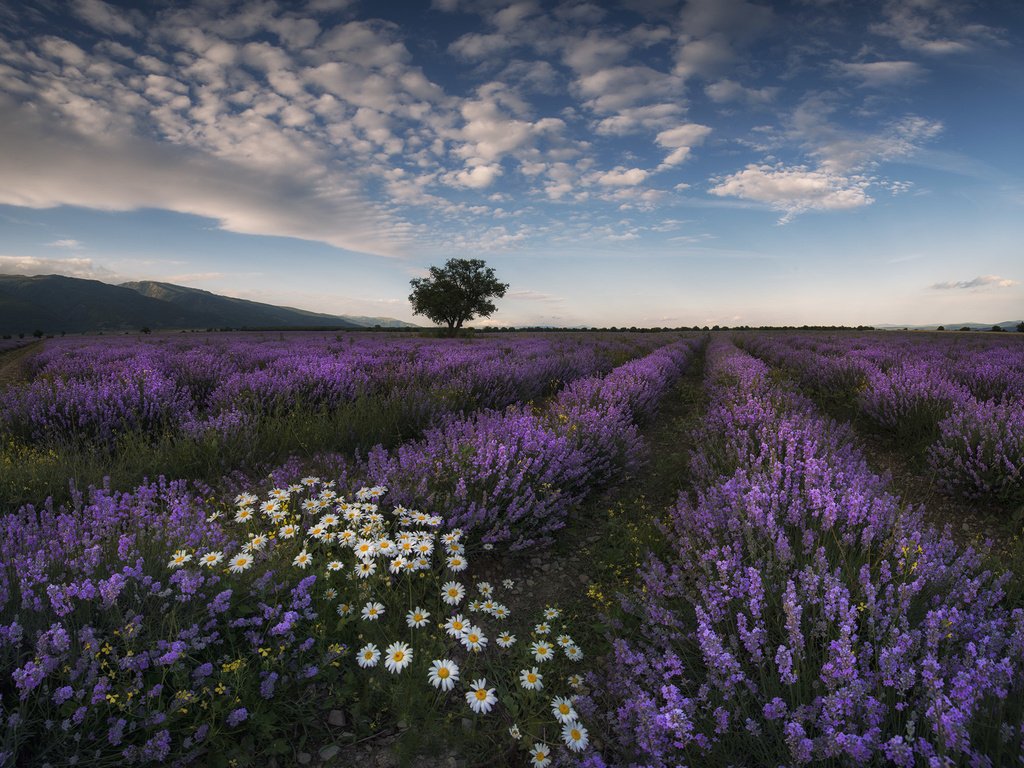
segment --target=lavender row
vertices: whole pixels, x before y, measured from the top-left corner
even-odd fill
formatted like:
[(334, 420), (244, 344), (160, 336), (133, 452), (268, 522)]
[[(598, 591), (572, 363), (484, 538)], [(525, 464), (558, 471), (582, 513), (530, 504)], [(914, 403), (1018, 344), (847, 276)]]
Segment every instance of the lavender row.
[(643, 353), (667, 340), (653, 336), (640, 338), (605, 337), (489, 339), (471, 342), (432, 339), (295, 334), (279, 339), (227, 336), (197, 343), (191, 339), (51, 341), (32, 361), (32, 380), (0, 393), (0, 430), (27, 442), (91, 442), (111, 446), (124, 431), (180, 432), (197, 438), (211, 431), (225, 436), (245, 429), (264, 414), (297, 410), (323, 410), (365, 397), (388, 398), (427, 422), (433, 414), (482, 407), (496, 408), (550, 394), (567, 380), (606, 372), (617, 360)]
[(1018, 343), (961, 350), (943, 338), (918, 339), (912, 348), (900, 337), (875, 339), (868, 343), (862, 338), (771, 337), (763, 336), (744, 339), (745, 348), (793, 372), (804, 388), (824, 399), (849, 397), (863, 417), (900, 440), (924, 443), (938, 486), (946, 492), (974, 498), (999, 498), (1013, 500), (1024, 498), (1024, 345)]
[(438, 510), (451, 522), (491, 543), (503, 542), (514, 550), (547, 545), (565, 524), (569, 512), (595, 490), (636, 469), (645, 455), (637, 424), (652, 413), (659, 400), (684, 371), (700, 342), (692, 338), (667, 345), (640, 359), (622, 365), (603, 378), (587, 378), (571, 383), (544, 409), (514, 406), (502, 411), (486, 410), (428, 431), (422, 439), (389, 451), (378, 446), (369, 456), (364, 473), (390, 488), (393, 499), (403, 504)]
[(1008, 765), (1024, 753), (1024, 610), (1006, 605), (1005, 578), (983, 569), (979, 552), (958, 548), (947, 535), (923, 526), (919, 510), (904, 507), (869, 468), (848, 426), (820, 416), (807, 399), (773, 386), (765, 364), (719, 340), (709, 349), (707, 372), (711, 405), (696, 445), (696, 496), (681, 495), (670, 515), (664, 554), (649, 559), (640, 575), (643, 587), (627, 598), (605, 677), (592, 680), (595, 690), (581, 713), (605, 720), (614, 765), (642, 766), (833, 763), (847, 765)]

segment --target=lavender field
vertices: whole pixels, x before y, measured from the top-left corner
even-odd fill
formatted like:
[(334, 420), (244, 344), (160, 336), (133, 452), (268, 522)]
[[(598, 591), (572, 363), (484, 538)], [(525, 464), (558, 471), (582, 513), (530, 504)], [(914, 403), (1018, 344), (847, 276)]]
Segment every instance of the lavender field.
[(0, 392), (0, 766), (399, 764), (435, 765), (736, 766), (800, 765), (999, 766), (1024, 763), (1024, 377), (1024, 334), (747, 333), (496, 333), (463, 340), (377, 334), (228, 334), (46, 340)]

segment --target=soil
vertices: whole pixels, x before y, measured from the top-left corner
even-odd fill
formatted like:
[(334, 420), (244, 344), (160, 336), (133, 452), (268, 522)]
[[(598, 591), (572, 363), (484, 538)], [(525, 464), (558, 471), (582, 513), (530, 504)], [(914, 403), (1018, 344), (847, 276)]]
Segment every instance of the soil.
[(25, 364), (30, 357), (42, 350), (44, 341), (34, 341), (20, 347), (0, 353), (0, 389), (12, 384), (25, 380)]

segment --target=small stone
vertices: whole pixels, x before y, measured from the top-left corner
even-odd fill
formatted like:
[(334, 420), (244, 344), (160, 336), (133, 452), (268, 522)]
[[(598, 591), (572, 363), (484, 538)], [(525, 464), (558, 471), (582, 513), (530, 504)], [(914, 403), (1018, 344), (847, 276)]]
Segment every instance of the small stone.
[(331, 726), (341, 727), (347, 724), (346, 716), (344, 711), (335, 709), (329, 713), (328, 721)]
[(406, 730), (408, 727), (408, 723), (404, 719), (400, 719), (396, 725), (399, 730)]
[(320, 748), (319, 753), (321, 760), (326, 761), (333, 759), (341, 750), (340, 746), (333, 744)]
[(296, 760), (300, 765), (306, 765), (310, 763), (312, 759), (312, 754), (305, 752), (299, 752), (296, 756)]
[(461, 718), (461, 725), (464, 732), (472, 732), (474, 723), (472, 719), (467, 718)]
[(588, 574), (581, 574), (578, 579), (579, 583), (584, 586), (588, 584), (590, 580)]

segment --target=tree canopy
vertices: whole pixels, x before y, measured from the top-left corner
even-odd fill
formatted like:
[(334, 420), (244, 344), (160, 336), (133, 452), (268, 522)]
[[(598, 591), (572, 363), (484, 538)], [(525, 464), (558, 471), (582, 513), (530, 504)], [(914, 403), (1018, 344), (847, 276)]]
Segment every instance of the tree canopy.
[(430, 277), (411, 279), (412, 292), (409, 297), (414, 314), (424, 315), (436, 324), (446, 325), (450, 332), (456, 332), (468, 321), (476, 317), (490, 317), (497, 309), (491, 298), (502, 298), (509, 286), (497, 280), (493, 268), (487, 267), (482, 259), (449, 259), (443, 267), (430, 266)]

